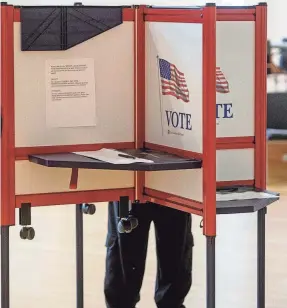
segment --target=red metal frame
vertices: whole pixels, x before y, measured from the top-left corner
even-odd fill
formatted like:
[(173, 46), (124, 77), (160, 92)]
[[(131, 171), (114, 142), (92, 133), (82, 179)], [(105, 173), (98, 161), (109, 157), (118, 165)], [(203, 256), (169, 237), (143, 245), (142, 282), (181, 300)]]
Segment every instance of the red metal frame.
[(145, 199), (150, 201), (157, 202), (163, 205), (204, 216), (204, 233), (210, 236), (215, 235), (216, 231), (216, 135), (216, 85), (215, 81), (216, 61), (216, 46), (215, 41), (216, 35), (215, 31), (216, 27), (216, 7), (211, 5), (200, 9), (157, 9), (149, 8), (145, 9), (145, 21), (164, 22), (180, 22), (203, 23), (203, 112), (203, 154), (187, 151), (150, 143), (145, 143), (145, 147), (157, 150), (159, 150), (185, 157), (191, 157), (203, 159), (203, 176), (204, 190), (203, 195), (204, 200), (203, 203), (162, 192), (159, 192), (151, 189), (145, 188)]
[(247, 149), (254, 148), (255, 146), (255, 137), (223, 137), (221, 138), (216, 138), (216, 146), (217, 150), (230, 149)]
[(134, 30), (135, 58), (135, 138), (136, 148), (142, 148), (144, 144), (145, 136), (145, 34), (144, 11), (144, 7), (140, 6), (136, 11), (135, 16)]
[(233, 186), (254, 186), (255, 184), (255, 180), (249, 179), (251, 180), (242, 180), (226, 181), (217, 181), (216, 186), (218, 187), (216, 188), (221, 188)]
[(167, 193), (151, 189), (145, 188), (145, 193), (144, 200), (150, 202), (161, 204), (161, 205), (166, 206), (179, 210), (201, 216), (203, 215), (203, 206), (201, 202), (199, 202), (185, 198), (174, 195)]
[(145, 16), (144, 19), (148, 22), (164, 22), (195, 23), (203, 23), (203, 10), (202, 8), (198, 9), (170, 9), (150, 8), (145, 8), (144, 12)]
[(152, 189), (146, 188), (145, 189), (145, 193), (144, 191), (146, 197), (154, 198), (168, 201), (172, 203), (175, 203), (183, 205), (188, 208), (191, 209), (202, 212), (203, 210), (203, 206), (201, 202), (196, 201), (188, 199), (189, 198), (179, 197), (179, 196)]
[[(198, 215), (203, 215), (204, 219), (204, 234), (210, 236), (216, 235), (216, 198), (215, 193), (216, 187), (226, 187), (234, 185), (243, 185), (254, 186), (265, 189), (266, 185), (266, 173), (265, 169), (266, 161), (265, 149), (266, 109), (266, 60), (266, 6), (260, 5), (256, 7), (240, 8), (222, 8), (206, 7), (202, 11), (192, 12), (188, 10), (158, 9), (146, 9), (145, 21), (170, 22), (202, 22), (206, 31), (204, 35), (204, 75), (205, 81), (204, 90), (204, 108), (206, 111), (203, 116), (204, 133), (203, 138), (204, 146), (204, 150), (203, 154), (196, 153), (154, 144), (146, 143), (146, 147), (157, 150), (161, 150), (185, 157), (203, 158), (204, 192), (203, 212), (199, 210)], [(215, 92), (215, 82), (211, 73), (206, 71), (215, 64), (215, 42), (212, 38), (212, 25), (216, 21), (251, 21), (255, 22), (256, 28), (256, 88), (255, 136), (216, 138), (215, 133), (211, 133), (215, 125), (212, 114), (216, 115), (214, 110), (208, 102), (213, 101), (215, 106), (216, 100), (213, 95)], [(226, 150), (229, 149), (255, 149), (255, 172), (254, 179), (227, 181), (216, 181), (216, 171), (214, 166), (216, 165), (216, 150)], [(194, 209), (189, 208), (181, 197), (161, 192), (145, 189), (146, 200), (157, 202), (181, 210), (195, 213)], [(198, 206), (203, 204), (188, 200)], [(200, 19), (199, 12), (201, 12), (203, 19)], [(257, 56), (259, 51), (262, 51), (260, 57)]]
[[(30, 203), (34, 206), (50, 205), (67, 204), (85, 202), (100, 202), (119, 199), (123, 194), (135, 199), (135, 187), (104, 190), (60, 192), (41, 194), (19, 195), (15, 196), (15, 160), (27, 160), (29, 154), (45, 154), (78, 151), (93, 151), (103, 147), (120, 149), (121, 148), (135, 148), (135, 143), (131, 142), (96, 144), (83, 144), (59, 146), (15, 147), (14, 100), (14, 22), (21, 22), (20, 9), (9, 5), (1, 5), (1, 42), (6, 42), (1, 44), (1, 114), (4, 119), (3, 124), (3, 131), (1, 139), (1, 225), (15, 225), (15, 207), (19, 207), (21, 203), (26, 202)], [(123, 8), (123, 21), (135, 21), (135, 9), (127, 8)], [(73, 169), (71, 176), (70, 189), (77, 189), (77, 177), (78, 169)]]
[(134, 188), (119, 188), (117, 189), (112, 189), (89, 191), (66, 192), (54, 193), (31, 194), (25, 195), (16, 195), (16, 207), (20, 208), (22, 203), (30, 203), (34, 207), (42, 206), (74, 204), (86, 203), (99, 202), (104, 202), (112, 200), (119, 200), (121, 195), (128, 196), (133, 201), (135, 197)]
[[(144, 21), (147, 22), (151, 21), (156, 22), (167, 22), (190, 23), (204, 23), (204, 18), (205, 8), (199, 9), (187, 10), (189, 9), (166, 9), (148, 8), (144, 8)], [(173, 208), (195, 214), (199, 215), (203, 215), (203, 204), (194, 200), (184, 198), (167, 193), (158, 191), (144, 187), (144, 200), (147, 201), (154, 202)], [(162, 151), (172, 154), (178, 155), (182, 157), (202, 159), (203, 158), (203, 154), (160, 145), (147, 142), (143, 143), (146, 148), (155, 150)], [(214, 73), (215, 75), (215, 68)], [(215, 119), (215, 112), (214, 117)]]
[(15, 222), (15, 169), (14, 154), (15, 150), (14, 115), (14, 33), (14, 10), (13, 6), (7, 5), (1, 5), (1, 87), (1, 115), (2, 119), (1, 152), (1, 225), (4, 226), (13, 225)]
[[(122, 195), (127, 195), (132, 199), (136, 199), (157, 202), (166, 206), (203, 216), (204, 222), (204, 234), (208, 236), (216, 236), (216, 187), (224, 187), (234, 185), (252, 185), (262, 189), (266, 189), (266, 140), (265, 136), (266, 118), (266, 5), (261, 5), (244, 9), (230, 8), (219, 8), (209, 5), (200, 9), (163, 9), (149, 8), (142, 6), (131, 9), (123, 9), (123, 21), (134, 21), (135, 75), (135, 142), (86, 145), (78, 145), (42, 147), (21, 147), (15, 149), (14, 130), (14, 69), (13, 22), (20, 22), (20, 10), (11, 6), (1, 5), (1, 41), (6, 43), (1, 45), (1, 98), (2, 102), (1, 113), (4, 119), (1, 143), (1, 225), (15, 225), (15, 207), (19, 207), (24, 202), (28, 202), (35, 206), (42, 206), (88, 202), (101, 202), (118, 199)], [(76, 191), (60, 193), (21, 195), (15, 196), (15, 160), (26, 160), (29, 154), (42, 154), (72, 151), (84, 151), (95, 150), (102, 147), (115, 148), (138, 148), (145, 147), (170, 153), (185, 157), (191, 157), (203, 159), (203, 202), (199, 202), (144, 187), (145, 179), (145, 172), (135, 172), (135, 187), (90, 191)], [(147, 21), (168, 22), (190, 22), (203, 24), (203, 154), (173, 148), (145, 142), (145, 25)], [(216, 45), (216, 21), (255, 21), (256, 48), (255, 67), (255, 136), (224, 138), (216, 138), (216, 93), (215, 89)], [(216, 151), (225, 149), (255, 149), (255, 178), (242, 181), (216, 181)], [(76, 188), (75, 181), (71, 181), (72, 188)], [(77, 178), (75, 169), (72, 177)]]
[(145, 146), (146, 148), (157, 151), (161, 151), (176, 155), (186, 158), (191, 158), (202, 159), (203, 157), (204, 156), (200, 153), (190, 151), (181, 149), (175, 148), (170, 147), (156, 144), (147, 142), (146, 141)]
[(265, 46), (267, 46), (267, 37), (266, 33), (267, 21), (267, 7), (264, 3), (257, 6), (246, 8), (226, 8), (217, 10), (217, 21), (251, 21), (255, 22), (255, 79), (255, 137), (238, 137), (237, 140), (229, 138), (217, 138), (217, 149), (242, 149), (253, 148), (255, 157), (255, 170), (254, 179), (239, 181), (225, 181), (217, 182), (217, 187), (224, 187), (234, 185), (243, 185), (254, 186), (262, 189), (266, 189), (266, 64), (267, 52)]
[(256, 12), (255, 7), (251, 7), (247, 8), (218, 8), (217, 11), (217, 21), (255, 21), (255, 14)]
[[(134, 119), (135, 127), (135, 145), (137, 149), (143, 148), (144, 144), (145, 136), (145, 34), (144, 11), (144, 6), (140, 6), (135, 13), (134, 33), (135, 55), (135, 121)], [(136, 171), (134, 176), (135, 182), (135, 194), (136, 200), (143, 200), (143, 193), (145, 181), (145, 172)]]
[(206, 6), (204, 10), (203, 39), (203, 202), (204, 208), (203, 233), (208, 236), (216, 236), (216, 6)]
[(256, 138), (255, 149), (255, 187), (262, 189), (266, 189), (266, 143), (267, 99), (266, 91), (267, 83), (267, 34), (267, 5), (261, 4), (256, 7), (255, 37), (255, 112), (255, 134)]

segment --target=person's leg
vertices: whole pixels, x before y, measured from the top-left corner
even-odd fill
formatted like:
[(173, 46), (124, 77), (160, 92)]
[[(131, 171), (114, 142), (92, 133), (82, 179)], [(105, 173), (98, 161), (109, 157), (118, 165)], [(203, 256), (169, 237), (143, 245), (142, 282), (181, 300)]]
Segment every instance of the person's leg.
[(117, 217), (118, 202), (110, 202), (108, 206), (108, 231), (107, 242), (106, 269), (104, 285), (104, 290), (107, 308), (134, 308), (140, 299), (140, 293), (145, 267), (145, 263), (147, 250), (149, 229), (151, 221), (150, 216), (150, 209), (144, 205), (138, 204), (133, 204), (133, 215), (137, 218), (139, 223), (138, 227), (128, 234), (119, 234), (117, 227), (119, 221)]
[(192, 255), (194, 243), (191, 228), (191, 215), (183, 212), (158, 205), (156, 218), (154, 222), (155, 226), (158, 264), (157, 278), (155, 294), (155, 301), (158, 308), (184, 308), (184, 300), (190, 289), (192, 282)]

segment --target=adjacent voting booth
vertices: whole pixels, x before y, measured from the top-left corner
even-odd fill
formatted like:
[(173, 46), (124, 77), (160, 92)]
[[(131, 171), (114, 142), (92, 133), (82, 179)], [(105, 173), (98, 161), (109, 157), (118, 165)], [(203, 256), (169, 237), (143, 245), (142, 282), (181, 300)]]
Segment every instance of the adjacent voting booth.
[[(216, 215), (258, 212), (258, 307), (265, 308), (265, 216), (267, 206), (279, 199), (278, 193), (266, 192), (266, 3), (245, 7), (217, 7), (213, 4), (191, 8), (162, 8), (146, 6), (120, 7), (64, 6), (14, 7), (4, 3), (1, 7), (1, 211), (1, 256), (2, 308), (9, 308), (9, 228), (19, 223), (23, 227), (20, 234), (22, 239), (33, 239), (35, 232), (33, 228), (33, 207), (76, 204), (77, 283), (77, 308), (83, 307), (83, 213), (95, 213), (95, 208), (92, 203), (119, 200), (119, 231), (130, 232), (137, 226), (136, 217), (129, 217), (130, 202), (153, 202), (201, 216), (203, 230), (207, 243), (207, 308), (215, 308), (215, 257)], [(20, 222), (15, 221), (15, 213), (19, 209)]]

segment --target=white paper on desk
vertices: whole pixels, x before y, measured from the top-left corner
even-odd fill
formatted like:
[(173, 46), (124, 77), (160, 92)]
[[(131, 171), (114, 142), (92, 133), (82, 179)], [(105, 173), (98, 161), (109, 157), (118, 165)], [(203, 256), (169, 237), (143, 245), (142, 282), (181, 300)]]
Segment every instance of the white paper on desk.
[(52, 128), (77, 127), (90, 127), (96, 125), (96, 109), (95, 86), (94, 63), (94, 59), (89, 59), (81, 58), (79, 59), (50, 59), (46, 61), (46, 126)]
[(271, 194), (262, 192), (248, 191), (249, 192), (229, 193), (217, 193), (216, 196), (216, 200), (219, 201), (225, 201), (240, 200), (259, 199), (277, 198), (278, 197)]
[(135, 159), (120, 157), (119, 154), (130, 155), (123, 152), (111, 149), (108, 149), (104, 148), (102, 149), (97, 151), (79, 152), (74, 152), (75, 154), (80, 155), (91, 158), (110, 163), (115, 164), (124, 164), (143, 163), (154, 163), (154, 161), (145, 159), (137, 158)]

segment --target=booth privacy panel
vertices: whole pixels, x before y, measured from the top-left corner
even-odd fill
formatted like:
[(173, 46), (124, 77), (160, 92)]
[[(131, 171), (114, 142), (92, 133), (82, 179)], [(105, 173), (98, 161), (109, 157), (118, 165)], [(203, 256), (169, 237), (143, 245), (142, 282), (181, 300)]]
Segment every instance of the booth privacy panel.
[[(134, 38), (132, 22), (125, 22), (118, 26), (65, 51), (21, 51), (21, 39), (20, 22), (15, 22), (14, 27), (14, 50), (15, 70), (14, 74), (15, 86), (15, 141), (16, 147), (25, 147), (82, 144), (122, 142), (134, 142)], [(75, 82), (79, 82), (72, 91), (70, 85), (75, 86)]]
[(146, 141), (155, 144), (202, 153), (202, 77), (202, 57), (203, 45), (202, 24), (158, 22), (146, 22)]
[[(16, 195), (38, 194), (47, 193), (71, 192), (69, 186), (71, 177), (71, 169), (67, 168), (49, 168), (34, 164), (28, 161), (16, 161), (16, 168), (15, 180), (16, 188)], [(81, 191), (103, 190), (108, 189), (129, 188), (134, 187), (134, 177), (133, 172), (125, 171), (95, 170), (80, 169), (78, 177), (78, 185), (77, 189), (72, 191)], [(25, 177), (26, 181), (22, 181)]]
[[(203, 77), (202, 70), (202, 25), (189, 23), (146, 22), (146, 141), (157, 144), (202, 153), (202, 92), (204, 91), (202, 81)], [(243, 137), (255, 135), (255, 92), (254, 88), (255, 80), (255, 25), (253, 21), (217, 21), (216, 26), (216, 41), (217, 57), (216, 61), (217, 89), (217, 137)]]
[(216, 51), (217, 73), (217, 137), (235, 137), (254, 136), (255, 134), (255, 38), (255, 23), (251, 21), (220, 21), (216, 23)]
[[(203, 202), (203, 172), (202, 168), (197, 170), (188, 170), (172, 171), (152, 172), (146, 173), (145, 181), (146, 187), (152, 189), (160, 191), (185, 198), (191, 199), (196, 201)], [(245, 181), (254, 179), (254, 149), (233, 149), (231, 150), (217, 150), (217, 169), (216, 178), (217, 182)]]

